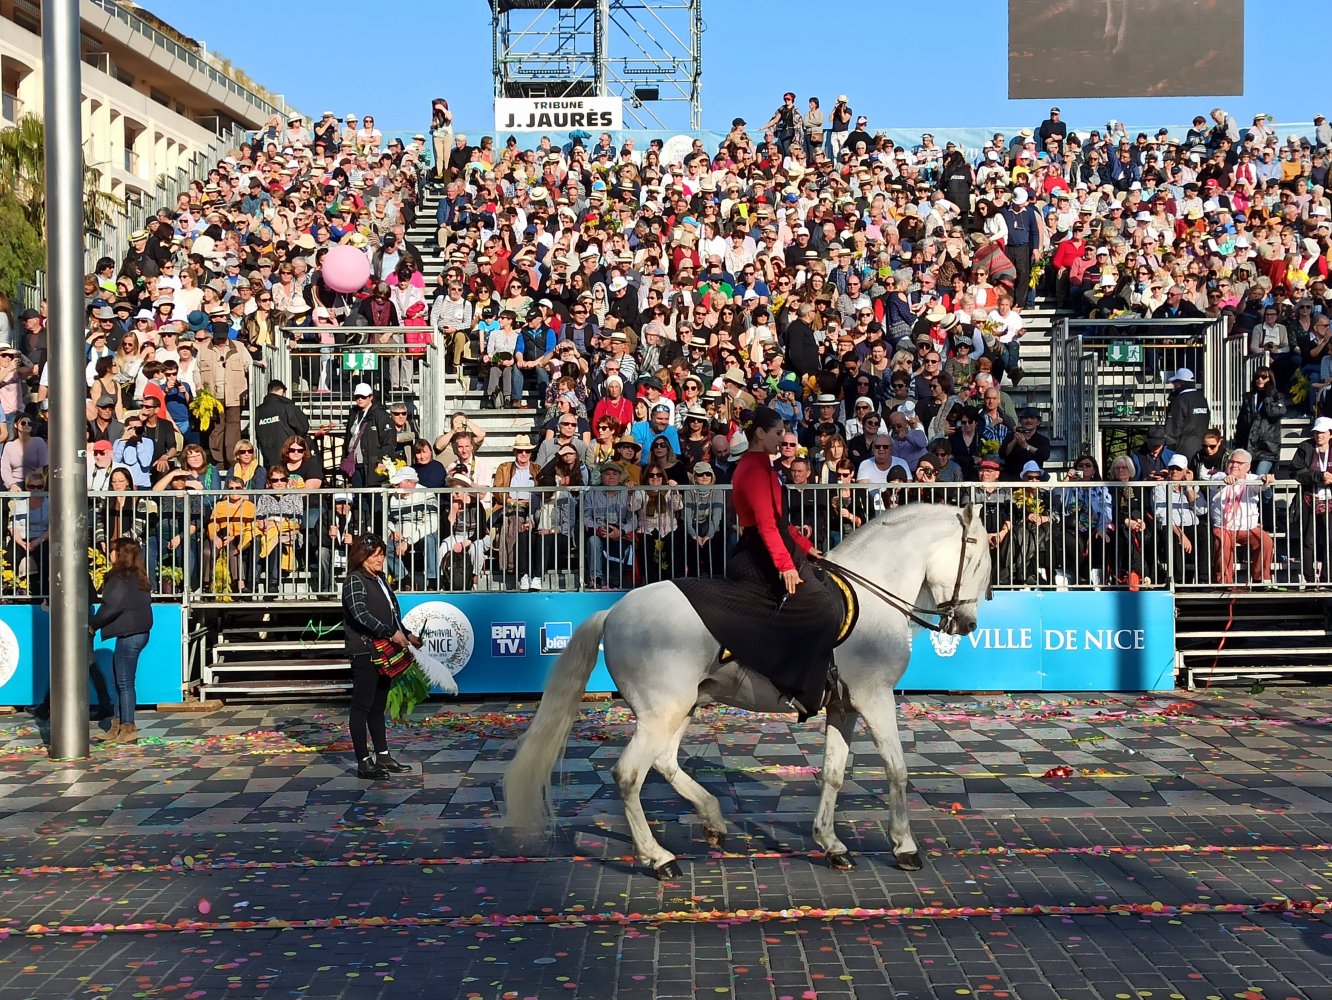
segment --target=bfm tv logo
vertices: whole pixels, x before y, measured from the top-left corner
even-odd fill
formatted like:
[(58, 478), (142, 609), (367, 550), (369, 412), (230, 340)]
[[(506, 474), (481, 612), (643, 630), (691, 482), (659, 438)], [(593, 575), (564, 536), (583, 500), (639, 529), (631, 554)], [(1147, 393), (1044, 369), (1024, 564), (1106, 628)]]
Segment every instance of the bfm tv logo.
[(526, 622), (492, 622), (490, 627), (491, 643), (491, 656), (498, 658), (523, 657), (526, 652)]

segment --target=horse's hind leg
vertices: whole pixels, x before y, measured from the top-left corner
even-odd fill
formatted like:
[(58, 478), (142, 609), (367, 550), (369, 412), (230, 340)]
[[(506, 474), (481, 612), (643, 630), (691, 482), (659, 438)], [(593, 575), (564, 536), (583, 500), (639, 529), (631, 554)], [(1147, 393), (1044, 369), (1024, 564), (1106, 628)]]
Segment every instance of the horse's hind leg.
[(894, 697), (891, 689), (869, 691), (855, 703), (863, 714), (876, 746), (884, 760), (889, 786), (890, 834), (893, 841), (896, 860), (903, 870), (916, 871), (922, 867), (916, 843), (911, 833), (906, 797), (907, 775), (904, 755), (898, 731)]
[(634, 734), (613, 770), (621, 795), (638, 859), (660, 878), (678, 878), (681, 874), (674, 855), (664, 849), (653, 836), (642, 806), (640, 792), (648, 771), (669, 745), (678, 722), (674, 720), (645, 719), (640, 715)]
[(680, 744), (692, 718), (691, 712), (685, 716), (676, 729), (668, 745), (656, 759), (654, 765), (660, 774), (670, 783), (677, 793), (690, 802), (704, 824), (706, 843), (719, 850), (724, 849), (727, 827), (717, 799), (679, 765), (678, 757)]
[(855, 709), (838, 701), (829, 704), (827, 715), (825, 754), (820, 777), (820, 798), (813, 826), (813, 835), (816, 842), (824, 851), (830, 868), (841, 871), (849, 871), (856, 866), (844, 843), (838, 838), (835, 827), (835, 813), (837, 798), (843, 784), (849, 753), (849, 744), (860, 714)]

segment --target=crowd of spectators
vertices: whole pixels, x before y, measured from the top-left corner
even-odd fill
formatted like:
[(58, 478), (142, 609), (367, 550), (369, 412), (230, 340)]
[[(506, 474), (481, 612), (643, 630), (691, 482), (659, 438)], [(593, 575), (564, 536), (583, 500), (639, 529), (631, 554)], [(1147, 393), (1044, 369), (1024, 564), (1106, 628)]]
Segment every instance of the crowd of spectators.
[[(766, 402), (789, 419), (778, 472), (793, 492), (792, 517), (828, 544), (905, 495), (897, 486), (915, 483), (923, 500), (986, 500), (1007, 582), (1033, 585), (1056, 578), (1160, 582), (1173, 562), (1160, 553), (1214, 552), (1205, 578), (1232, 582), (1236, 544), (1254, 553), (1250, 579), (1265, 580), (1275, 564), (1264, 478), (1278, 472), (1284, 414), (1321, 415), (1332, 379), (1326, 256), (1332, 229), (1325, 184), (1332, 130), (1320, 114), (1311, 136), (1278, 136), (1261, 114), (1245, 129), (1219, 108), (1182, 135), (1130, 133), (1119, 123), (1075, 134), (1054, 107), (1039, 125), (969, 151), (925, 133), (911, 148), (893, 144), (840, 94), (827, 111), (790, 93), (758, 128), (739, 117), (716, 149), (696, 137), (687, 152), (600, 135), (471, 137), (455, 130), (447, 101), (432, 101), (429, 134), (386, 141), (371, 117), (273, 120), (132, 235), (123, 260), (104, 258), (86, 278), (89, 486), (109, 493), (92, 517), (94, 549), (123, 533), (142, 537), (155, 582), (231, 595), (278, 585), (299, 573), (320, 591), (332, 586), (356, 530), (379, 527), (391, 541), (390, 573), (412, 586), (473, 586), (501, 576), (529, 590), (568, 570), (595, 587), (715, 569), (725, 557), (729, 527), (724, 491), (744, 409)], [(1169, 414), (1136, 452), (1112, 458), (1104, 485), (1095, 458), (1075, 459), (1067, 481), (1052, 484), (1041, 410), (1013, 402), (1024, 373), (1025, 314), (1038, 297), (1079, 316), (1223, 319), (1258, 368), (1238, 428), (1215, 429), (1192, 370), (1175, 370)], [(0, 352), (4, 487), (40, 491), (44, 485), (48, 343), (42, 311), (13, 312), (0, 307), (10, 341)], [(345, 386), (325, 359), (269, 371), (280, 339), (295, 347), (435, 343), (444, 364), (426, 369), (401, 351), (351, 391), (346, 423), (312, 426), (301, 403)], [(417, 427), (423, 393), (443, 402), (465, 388), (533, 420), (495, 469), (478, 454), (479, 429), (462, 413), (445, 428)], [(1332, 494), (1326, 433), (1317, 430), (1290, 470), (1303, 488), (1303, 576), (1316, 580), (1328, 546), (1315, 540)], [(49, 524), (39, 498), (10, 503), (10, 572), (41, 586)], [(371, 279), (356, 293), (337, 292), (322, 278), (323, 255), (340, 243), (365, 252)], [(425, 247), (412, 243), (421, 206), (437, 196)]]

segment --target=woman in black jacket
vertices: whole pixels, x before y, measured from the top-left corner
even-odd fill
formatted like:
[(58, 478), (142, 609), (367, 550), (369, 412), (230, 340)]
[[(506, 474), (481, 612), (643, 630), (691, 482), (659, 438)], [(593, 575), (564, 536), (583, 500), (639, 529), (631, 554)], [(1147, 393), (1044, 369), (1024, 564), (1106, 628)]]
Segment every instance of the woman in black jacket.
[(124, 536), (113, 539), (110, 549), (111, 566), (103, 583), (100, 607), (90, 620), (90, 635), (100, 630), (104, 638), (116, 638), (113, 656), (113, 671), (117, 697), (117, 716), (101, 742), (105, 744), (136, 744), (138, 739), (135, 718), (136, 697), (135, 680), (139, 658), (148, 643), (153, 621), (151, 586), (144, 564), (141, 544), (134, 537)]
[[(350, 658), (353, 684), (349, 726), (358, 765), (357, 774), (361, 779), (375, 780), (410, 771), (411, 767), (394, 759), (388, 751), (385, 718), (387, 695), (393, 681), (379, 672), (373, 660), (375, 639), (388, 639), (401, 647), (422, 645), (422, 640), (408, 631), (402, 623), (399, 604), (384, 574), (386, 543), (377, 535), (367, 534), (353, 540), (348, 553), (348, 573), (342, 589), (342, 603), (347, 654)], [(367, 728), (374, 748), (372, 753), (367, 746)]]
[(1281, 424), (1287, 410), (1286, 400), (1276, 387), (1276, 382), (1272, 368), (1264, 366), (1255, 370), (1250, 388), (1244, 395), (1235, 433), (1235, 446), (1249, 451), (1252, 457), (1252, 472), (1260, 476), (1274, 471), (1279, 460), (1281, 443)]

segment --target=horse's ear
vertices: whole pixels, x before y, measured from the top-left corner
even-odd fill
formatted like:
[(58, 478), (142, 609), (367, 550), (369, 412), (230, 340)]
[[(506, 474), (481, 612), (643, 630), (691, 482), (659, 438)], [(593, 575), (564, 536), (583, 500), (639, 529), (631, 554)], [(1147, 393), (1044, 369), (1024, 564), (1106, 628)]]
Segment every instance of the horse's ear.
[(965, 534), (969, 535), (976, 512), (976, 504), (967, 504), (963, 511), (962, 522)]

